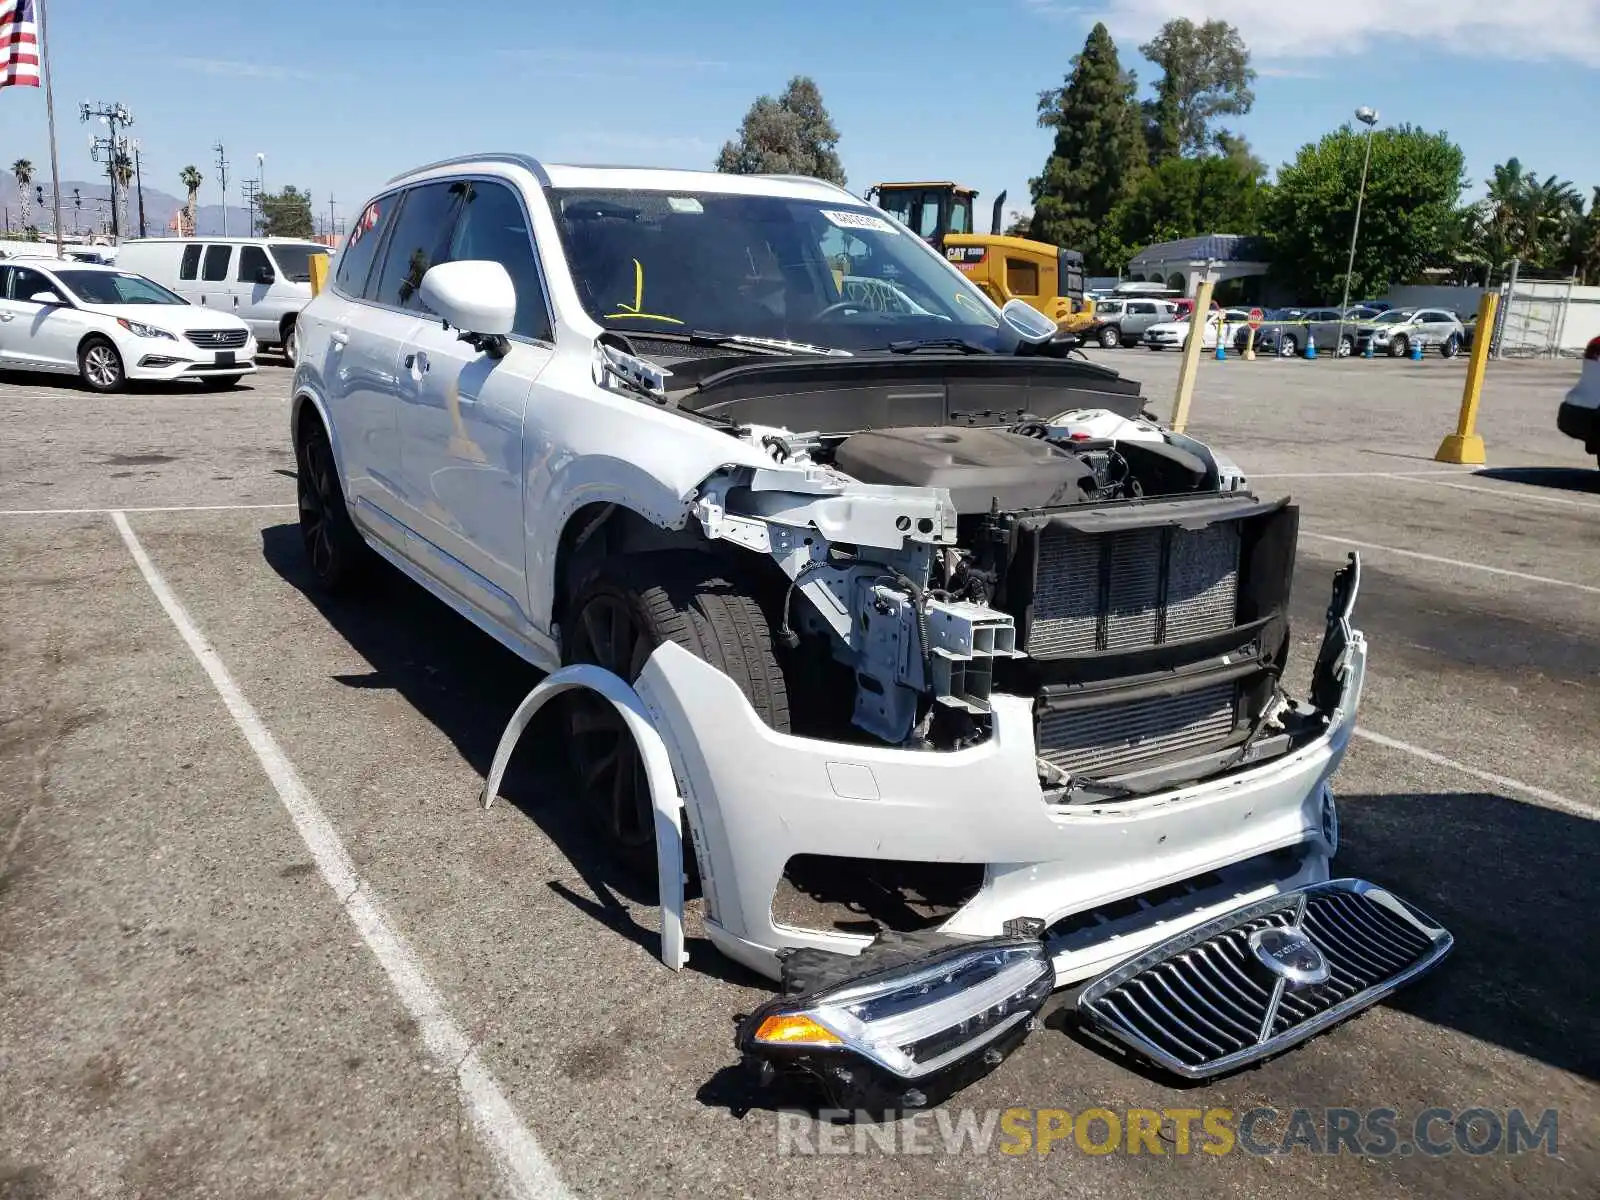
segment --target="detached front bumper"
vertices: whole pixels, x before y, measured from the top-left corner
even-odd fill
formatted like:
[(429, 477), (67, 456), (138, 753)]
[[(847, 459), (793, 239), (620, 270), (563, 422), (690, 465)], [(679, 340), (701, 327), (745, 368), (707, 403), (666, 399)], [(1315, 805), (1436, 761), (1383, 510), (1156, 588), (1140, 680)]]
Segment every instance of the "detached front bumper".
[(1348, 625), (1353, 573), (1343, 603), (1337, 595), (1319, 670), (1323, 732), (1305, 745), (1262, 765), (1126, 801), (1055, 806), (1047, 803), (1039, 785), (1031, 701), (1019, 696), (993, 696), (993, 735), (982, 745), (948, 754), (829, 742), (778, 734), (762, 723), (731, 679), (669, 642), (654, 653), (635, 686), (670, 754), (688, 812), (706, 903), (708, 936), (724, 953), (772, 978), (780, 977), (780, 951), (808, 947), (855, 955), (872, 943), (872, 936), (783, 925), (773, 916), (773, 900), (789, 860), (798, 854), (983, 866), (983, 885), (941, 928), (949, 934), (991, 938), (1018, 918), (1041, 919), (1058, 986), (1081, 980), (1241, 904), (1327, 879), (1337, 834), (1329, 781), (1346, 751), (1364, 678), (1366, 641)]

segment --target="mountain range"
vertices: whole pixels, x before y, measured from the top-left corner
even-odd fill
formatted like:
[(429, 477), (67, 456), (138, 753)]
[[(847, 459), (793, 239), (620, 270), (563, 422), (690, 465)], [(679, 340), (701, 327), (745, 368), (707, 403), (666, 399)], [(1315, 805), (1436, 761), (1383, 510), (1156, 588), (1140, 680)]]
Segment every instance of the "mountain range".
[[(104, 181), (64, 180), (61, 184), (63, 232), (74, 230), (73, 188), (78, 189), (82, 204), (77, 210), (78, 229), (85, 233), (101, 229), (108, 209), (107, 203), (110, 193), (108, 182)], [(143, 191), (147, 235), (164, 236), (174, 216), (185, 206), (185, 198), (145, 184)], [(41, 178), (37, 172), (28, 189), (26, 211), (28, 222), (46, 230), (51, 227), (53, 209), (48, 178)], [(25, 224), (19, 213), (19, 195), (15, 178), (9, 171), (0, 170), (0, 229), (18, 230)], [(223, 206), (203, 203), (207, 191), (215, 195), (216, 185), (208, 180), (201, 190), (201, 202), (197, 207), (197, 235), (223, 234)], [(246, 207), (227, 206), (226, 230), (238, 237), (247, 231), (250, 216)], [(129, 217), (123, 236), (138, 234), (138, 192), (131, 188), (125, 204)], [(45, 188), (45, 209), (41, 214), (33, 191), (41, 182)]]

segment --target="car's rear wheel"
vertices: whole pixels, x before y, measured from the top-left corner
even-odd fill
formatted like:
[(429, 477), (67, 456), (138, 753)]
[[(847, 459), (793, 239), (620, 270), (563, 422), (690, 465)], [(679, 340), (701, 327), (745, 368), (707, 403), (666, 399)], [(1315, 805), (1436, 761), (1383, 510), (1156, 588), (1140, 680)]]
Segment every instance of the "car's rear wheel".
[(354, 592), (367, 580), (372, 564), (372, 553), (351, 521), (342, 492), (329, 438), (319, 419), (310, 416), (297, 443), (297, 487), (301, 538), (314, 580), (323, 591), (336, 594)]
[(125, 371), (122, 359), (114, 344), (104, 338), (95, 337), (85, 340), (79, 352), (80, 378), (87, 388), (98, 393), (110, 393), (122, 390), (126, 385)]
[[(773, 648), (770, 621), (749, 586), (713, 557), (687, 551), (665, 551), (608, 559), (571, 600), (562, 624), (563, 662), (596, 664), (632, 684), (657, 646), (673, 641), (731, 678), (765, 724), (782, 733), (790, 729), (787, 687)], [(565, 707), (567, 742), (588, 817), (622, 863), (645, 878), (654, 875), (656, 867), (653, 805), (641, 758), (630, 733), (609, 701), (579, 691)]]
[(1448, 359), (1456, 357), (1461, 350), (1461, 340), (1459, 335), (1451, 334), (1441, 346), (1441, 356)]
[(1117, 348), (1121, 340), (1120, 331), (1117, 326), (1107, 325), (1100, 330), (1098, 336), (1099, 344), (1104, 348), (1108, 349)]

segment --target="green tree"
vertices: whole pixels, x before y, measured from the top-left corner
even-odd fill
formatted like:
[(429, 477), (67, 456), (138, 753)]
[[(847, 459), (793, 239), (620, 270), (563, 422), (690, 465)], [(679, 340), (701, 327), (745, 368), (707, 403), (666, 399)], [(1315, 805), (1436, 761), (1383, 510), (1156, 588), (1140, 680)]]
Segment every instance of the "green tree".
[(203, 175), (193, 164), (184, 167), (180, 173), (180, 180), (187, 193), (187, 199), (185, 209), (185, 236), (194, 236), (196, 232), (197, 209), (198, 193), (203, 181)]
[(1513, 258), (1534, 269), (1560, 270), (1569, 258), (1572, 241), (1584, 219), (1581, 195), (1571, 183), (1551, 175), (1541, 179), (1514, 157), (1494, 167), (1486, 184), (1486, 195), (1466, 215), (1465, 249), (1468, 257), (1496, 271), (1503, 271)]
[(1563, 265), (1565, 269), (1576, 272), (1583, 284), (1600, 283), (1600, 185), (1593, 189), (1587, 214), (1573, 223), (1572, 231)]
[(1105, 269), (1121, 272), (1131, 255), (1149, 244), (1212, 233), (1259, 233), (1270, 193), (1261, 164), (1249, 156), (1208, 155), (1198, 158), (1169, 158), (1142, 177), (1131, 195), (1116, 206), (1106, 223), (1101, 242)]
[(1055, 131), (1054, 144), (1040, 176), (1029, 181), (1034, 208), (1029, 234), (1037, 240), (1083, 251), (1088, 270), (1099, 273), (1105, 266), (1098, 237), (1110, 212), (1131, 193), (1146, 165), (1133, 74), (1122, 71), (1114, 43), (1104, 24), (1095, 24), (1062, 87), (1042, 92), (1038, 102), (1038, 124)]
[(310, 193), (288, 185), (277, 193), (263, 192), (257, 197), (260, 231), (264, 236), (311, 238), (314, 232)]
[(34, 177), (35, 171), (32, 162), (24, 158), (14, 161), (11, 169), (16, 181), (21, 221), (24, 231), (31, 226), (29, 215), (32, 201), (27, 189)]
[(1140, 47), (1140, 52), (1161, 70), (1154, 97), (1144, 105), (1147, 137), (1152, 165), (1177, 155), (1200, 155), (1218, 146), (1219, 138), (1230, 135), (1214, 127), (1218, 117), (1248, 114), (1255, 100), (1251, 86), (1257, 74), (1249, 65), (1250, 54), (1237, 29), (1220, 18), (1197, 25), (1186, 17), (1168, 21), (1153, 39)]
[[(1442, 258), (1450, 247), (1459, 196), (1465, 184), (1463, 153), (1444, 133), (1432, 133), (1407, 125), (1372, 133), (1371, 162), (1350, 289), (1353, 294), (1380, 294), (1390, 283), (1407, 281)], [(1366, 135), (1347, 125), (1300, 149), (1295, 161), (1280, 168), (1265, 215), (1264, 231), (1270, 239), (1275, 273), (1292, 285), (1303, 300), (1332, 299), (1341, 295), (1361, 176)]]
[(817, 84), (807, 76), (795, 76), (777, 99), (764, 95), (758, 97), (744, 117), (738, 137), (723, 144), (715, 166), (719, 172), (739, 174), (798, 174), (844, 185), (846, 178), (836, 147), (841, 137), (824, 105)]

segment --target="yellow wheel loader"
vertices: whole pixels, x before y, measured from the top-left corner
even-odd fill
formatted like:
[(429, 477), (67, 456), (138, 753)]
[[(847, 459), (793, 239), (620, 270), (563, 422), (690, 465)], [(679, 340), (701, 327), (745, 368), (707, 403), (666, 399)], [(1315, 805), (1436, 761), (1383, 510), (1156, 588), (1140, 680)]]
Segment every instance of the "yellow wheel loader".
[(990, 233), (982, 234), (974, 231), (973, 205), (978, 193), (973, 189), (951, 181), (879, 183), (868, 189), (865, 197), (929, 241), (998, 304), (1020, 297), (1055, 322), (1064, 334), (1079, 334), (1093, 322), (1093, 304), (1084, 297), (1084, 264), (1081, 252), (1027, 239), (1000, 234), (1005, 191), (994, 201)]

